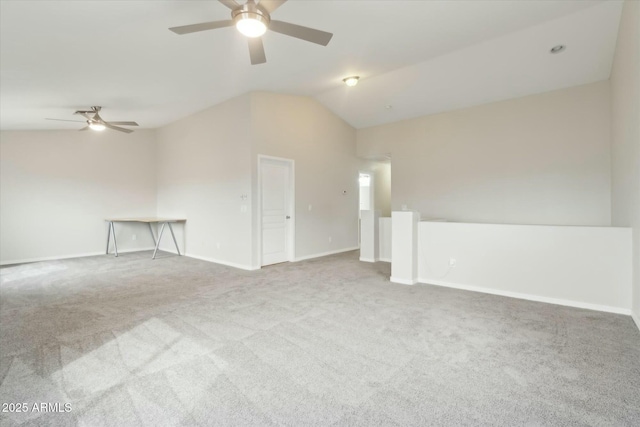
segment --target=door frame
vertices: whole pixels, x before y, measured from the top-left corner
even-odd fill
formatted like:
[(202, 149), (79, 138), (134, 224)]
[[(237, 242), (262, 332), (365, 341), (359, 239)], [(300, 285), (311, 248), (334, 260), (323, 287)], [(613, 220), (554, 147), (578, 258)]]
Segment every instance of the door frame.
[(262, 268), (263, 249), (262, 244), (262, 222), (263, 218), (262, 205), (262, 166), (265, 161), (281, 163), (289, 168), (288, 199), (288, 207), (291, 217), (287, 224), (287, 261), (291, 262), (295, 261), (295, 222), (296, 218), (295, 213), (295, 161), (291, 159), (258, 154), (257, 161), (257, 218), (258, 268)]

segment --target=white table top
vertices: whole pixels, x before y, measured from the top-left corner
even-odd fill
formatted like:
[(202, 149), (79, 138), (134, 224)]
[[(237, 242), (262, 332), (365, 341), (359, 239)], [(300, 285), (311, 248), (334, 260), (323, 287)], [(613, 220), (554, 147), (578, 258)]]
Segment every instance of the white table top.
[(113, 222), (130, 222), (153, 223), (162, 223), (173, 222), (171, 223), (180, 222), (186, 222), (186, 219), (172, 218), (148, 217), (143, 217), (139, 218), (108, 218), (104, 221)]

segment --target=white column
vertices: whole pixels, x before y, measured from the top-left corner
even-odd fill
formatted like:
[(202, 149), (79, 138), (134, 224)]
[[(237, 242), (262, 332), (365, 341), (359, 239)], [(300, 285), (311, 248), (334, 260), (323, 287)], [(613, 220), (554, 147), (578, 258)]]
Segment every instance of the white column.
[(417, 266), (418, 236), (418, 224), (420, 217), (419, 212), (411, 211), (394, 211), (392, 214), (392, 247), (391, 282), (410, 285), (417, 283), (417, 276), (418, 270)]
[(376, 262), (379, 258), (379, 221), (380, 211), (368, 210), (361, 210), (361, 217), (360, 254), (360, 261), (369, 262)]

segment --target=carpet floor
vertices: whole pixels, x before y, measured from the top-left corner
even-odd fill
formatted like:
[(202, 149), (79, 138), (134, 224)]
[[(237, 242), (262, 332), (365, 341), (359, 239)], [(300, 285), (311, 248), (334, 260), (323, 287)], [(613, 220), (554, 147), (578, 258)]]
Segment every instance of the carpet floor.
[(356, 252), (264, 268), (253, 273), (166, 253), (153, 262), (147, 252), (16, 265), (0, 269), (0, 394), (2, 426), (399, 426), (640, 426), (640, 333), (629, 317), (425, 285), (405, 286), (389, 283), (390, 264), (358, 262)]

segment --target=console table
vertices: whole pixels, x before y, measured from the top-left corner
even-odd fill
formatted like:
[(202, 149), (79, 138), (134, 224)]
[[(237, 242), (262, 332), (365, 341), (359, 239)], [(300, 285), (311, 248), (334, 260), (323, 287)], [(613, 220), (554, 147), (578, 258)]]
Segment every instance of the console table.
[[(105, 220), (109, 223), (108, 229), (106, 254), (109, 254), (110, 235), (113, 235), (114, 248), (116, 257), (118, 257), (118, 251), (114, 224), (118, 222), (143, 223), (147, 224), (154, 242), (155, 247), (152, 258), (155, 259), (163, 233), (165, 226), (168, 226), (172, 236), (178, 255), (181, 256), (179, 249), (171, 223), (186, 222), (186, 219), (165, 218), (149, 217), (144, 218), (109, 218)], [(162, 224), (157, 241), (153, 231), (152, 224)]]

